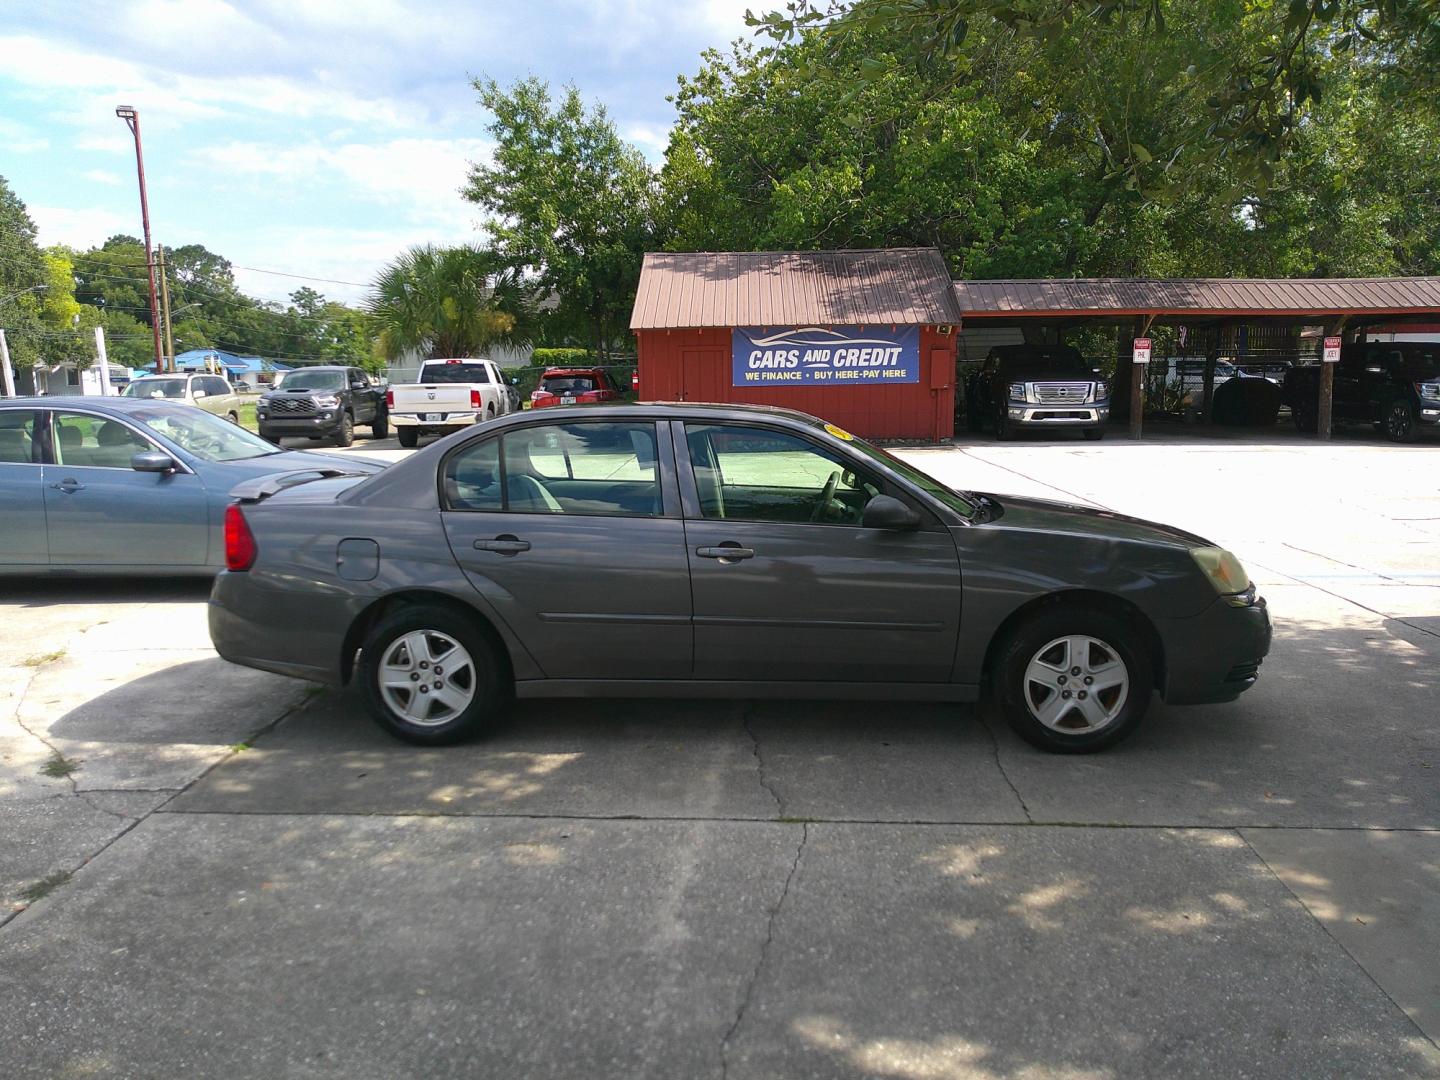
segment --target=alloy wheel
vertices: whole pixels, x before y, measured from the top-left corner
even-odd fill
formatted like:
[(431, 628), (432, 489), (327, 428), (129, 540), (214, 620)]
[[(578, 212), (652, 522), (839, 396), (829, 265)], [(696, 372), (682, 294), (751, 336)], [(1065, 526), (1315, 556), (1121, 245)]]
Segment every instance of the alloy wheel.
[(435, 727), (451, 722), (469, 707), (475, 697), (477, 683), (474, 662), (469, 652), (453, 637), (435, 630), (415, 630), (397, 637), (386, 650), (378, 670), (379, 689), (386, 706), (397, 716), (412, 724), (423, 727)]
[(1116, 649), (1101, 639), (1085, 635), (1071, 635), (1051, 640), (1036, 651), (1027, 666), (1024, 677), (1024, 702), (1031, 715), (1045, 727), (1061, 733), (1076, 734), (1097, 732), (1113, 724), (1128, 700), (1130, 679), (1127, 666)]
[(1405, 401), (1398, 400), (1393, 402), (1387, 415), (1387, 432), (1394, 441), (1405, 441), (1409, 436), (1413, 427), (1413, 417), (1409, 406)]

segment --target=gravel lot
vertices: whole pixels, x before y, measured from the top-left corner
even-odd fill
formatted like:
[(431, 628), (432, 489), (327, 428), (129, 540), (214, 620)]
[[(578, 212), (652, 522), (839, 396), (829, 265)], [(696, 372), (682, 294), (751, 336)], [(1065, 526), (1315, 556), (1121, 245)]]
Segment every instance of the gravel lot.
[[(0, 594), (0, 895), (0, 1056), (6, 1076), (471, 1076), (1043, 1078), (1440, 1076), (1440, 485), (1436, 445), (1392, 446), (1351, 435), (1325, 445), (1287, 437), (1179, 439), (1161, 434), (1144, 442), (1028, 441), (905, 451), (911, 461), (957, 486), (1083, 501), (1184, 526), (1236, 550), (1271, 601), (1277, 639), (1258, 686), (1234, 705), (1153, 710), (1138, 736), (1104, 756), (1065, 760), (1030, 751), (982, 708), (844, 703), (525, 702), (491, 739), (441, 752), (400, 746), (372, 727), (354, 696), (223, 664), (207, 645), (203, 583), (9, 583)], [(405, 451), (361, 440), (351, 452), (396, 457)]]

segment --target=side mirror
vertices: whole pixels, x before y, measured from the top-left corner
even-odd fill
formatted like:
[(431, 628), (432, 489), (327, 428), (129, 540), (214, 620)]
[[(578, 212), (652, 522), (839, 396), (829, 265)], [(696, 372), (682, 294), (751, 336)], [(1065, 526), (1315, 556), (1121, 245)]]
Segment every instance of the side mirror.
[(176, 463), (168, 454), (158, 451), (143, 451), (135, 454), (131, 460), (131, 466), (133, 470), (139, 472), (168, 474), (176, 471)]
[(915, 511), (896, 498), (881, 494), (871, 498), (864, 507), (862, 518), (862, 527), (895, 531), (907, 531), (917, 529), (921, 523), (921, 516)]

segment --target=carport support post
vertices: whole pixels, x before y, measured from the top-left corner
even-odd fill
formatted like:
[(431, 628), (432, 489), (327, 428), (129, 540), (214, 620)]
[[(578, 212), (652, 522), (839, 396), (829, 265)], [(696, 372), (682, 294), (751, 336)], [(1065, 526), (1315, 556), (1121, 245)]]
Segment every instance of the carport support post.
[[(1320, 366), (1317, 411), (1316, 437), (1321, 440), (1330, 440), (1332, 433), (1332, 414), (1335, 364), (1323, 362), (1323, 352)], [(1344, 319), (1329, 329), (1331, 335), (1339, 335), (1343, 332)]]
[(111, 392), (110, 374), (108, 368), (108, 357), (103, 327), (97, 325), (94, 329), (96, 358), (98, 369), (100, 391), (102, 396), (109, 396)]
[(4, 329), (0, 327), (0, 379), (3, 379), (3, 389), (5, 397), (14, 398), (16, 394), (12, 364)]
[[(1130, 387), (1129, 422), (1129, 434), (1132, 439), (1138, 440), (1142, 438), (1145, 379), (1147, 366), (1134, 363), (1133, 350), (1129, 362)], [(1145, 335), (1153, 316), (1148, 318), (1138, 316), (1134, 321), (1132, 338), (1139, 338)]]

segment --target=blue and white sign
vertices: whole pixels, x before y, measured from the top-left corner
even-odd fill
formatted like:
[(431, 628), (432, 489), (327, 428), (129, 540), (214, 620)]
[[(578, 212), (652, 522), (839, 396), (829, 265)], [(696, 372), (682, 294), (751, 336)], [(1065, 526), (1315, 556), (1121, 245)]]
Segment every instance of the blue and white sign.
[(733, 386), (834, 385), (867, 385), (916, 383), (920, 382), (919, 329), (916, 325), (899, 328), (850, 326), (831, 328), (808, 327), (784, 328), (735, 328), (732, 332), (732, 368)]

